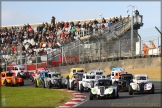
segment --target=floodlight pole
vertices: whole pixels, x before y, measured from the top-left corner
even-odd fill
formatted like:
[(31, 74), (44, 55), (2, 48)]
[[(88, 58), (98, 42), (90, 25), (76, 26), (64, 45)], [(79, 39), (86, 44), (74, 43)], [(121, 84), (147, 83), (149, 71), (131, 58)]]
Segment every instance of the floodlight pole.
[(131, 27), (131, 56), (133, 59), (133, 22), (134, 18), (133, 15), (134, 9), (135, 7), (131, 5), (130, 4), (127, 8), (127, 10), (130, 5), (132, 8), (132, 14)]

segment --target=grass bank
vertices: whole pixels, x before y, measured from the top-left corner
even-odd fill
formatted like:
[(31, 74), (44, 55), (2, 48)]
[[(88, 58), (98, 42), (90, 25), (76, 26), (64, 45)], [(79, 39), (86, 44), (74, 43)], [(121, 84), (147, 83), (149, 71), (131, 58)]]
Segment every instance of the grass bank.
[(5, 96), (5, 106), (10, 107), (57, 107), (62, 104), (68, 101), (73, 98), (73, 96), (72, 94), (67, 92), (63, 90), (48, 89), (38, 88), (32, 88), (8, 87), (1, 87), (1, 93), (2, 97)]

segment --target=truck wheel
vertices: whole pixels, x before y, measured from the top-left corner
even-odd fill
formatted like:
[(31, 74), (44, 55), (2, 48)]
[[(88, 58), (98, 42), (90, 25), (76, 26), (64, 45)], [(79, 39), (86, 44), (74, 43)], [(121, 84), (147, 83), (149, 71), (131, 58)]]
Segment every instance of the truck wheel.
[(119, 86), (117, 81), (115, 81), (113, 85), (118, 87), (117, 88), (119, 91)]
[(152, 94), (154, 94), (154, 84), (152, 84), (151, 93)]
[(5, 78), (4, 82), (4, 86), (8, 86), (8, 83)]
[(80, 84), (80, 92), (83, 92), (84, 90), (84, 88), (82, 84)]
[(92, 81), (90, 82), (91, 88), (94, 88), (94, 81)]
[(45, 88), (47, 88), (45, 86), (45, 82), (43, 80), (42, 83), (42, 87)]
[(133, 90), (131, 86), (129, 86), (129, 95), (133, 95)]
[(91, 91), (90, 90), (90, 94), (89, 99), (92, 100), (93, 100), (93, 95)]
[(74, 81), (72, 81), (71, 84), (71, 90), (74, 90)]
[(20, 86), (24, 86), (24, 82), (23, 80), (20, 84)]
[(77, 83), (77, 91), (79, 91), (79, 83)]
[(113, 94), (112, 95), (113, 97), (111, 98), (115, 99), (116, 97), (115, 93), (115, 89), (113, 89)]
[(117, 88), (117, 98), (119, 98), (119, 93)]
[(38, 87), (37, 84), (37, 80), (34, 80), (34, 86), (37, 87)]
[(49, 89), (52, 88), (52, 84), (50, 80), (48, 83), (48, 87)]
[(68, 79), (67, 84), (67, 89), (69, 90), (70, 89), (70, 85), (68, 84), (70, 84)]

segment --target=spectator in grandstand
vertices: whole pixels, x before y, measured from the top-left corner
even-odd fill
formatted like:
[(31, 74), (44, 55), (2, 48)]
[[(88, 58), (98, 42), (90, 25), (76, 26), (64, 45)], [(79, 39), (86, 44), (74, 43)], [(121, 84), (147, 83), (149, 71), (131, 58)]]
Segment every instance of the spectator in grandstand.
[(105, 24), (102, 24), (102, 29), (106, 28), (105, 27)]
[(98, 22), (95, 18), (94, 23), (94, 24), (98, 24)]
[(143, 46), (144, 56), (148, 55), (148, 50), (149, 50), (147, 45), (145, 44), (143, 44)]
[(112, 25), (111, 18), (108, 23), (108, 27), (110, 27)]
[(52, 15), (51, 24), (55, 27), (56, 27), (55, 23), (55, 19), (57, 19), (53, 16)]
[(115, 17), (112, 18), (112, 23), (115, 23)]
[(122, 18), (122, 15), (120, 15), (119, 19), (121, 22)]
[(117, 16), (115, 19), (115, 22), (118, 22), (119, 20)]
[(103, 17), (102, 19), (102, 23), (106, 23), (106, 21)]

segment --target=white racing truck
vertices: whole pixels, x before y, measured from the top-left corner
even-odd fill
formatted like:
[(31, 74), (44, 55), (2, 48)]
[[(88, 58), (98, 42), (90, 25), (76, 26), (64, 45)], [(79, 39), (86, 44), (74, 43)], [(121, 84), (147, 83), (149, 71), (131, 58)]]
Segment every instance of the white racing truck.
[(144, 93), (145, 92), (154, 94), (154, 84), (148, 80), (148, 75), (144, 74), (136, 74), (135, 76), (134, 74), (133, 82), (130, 83), (129, 90), (129, 95), (132, 95), (136, 92), (140, 92)]
[(111, 79), (110, 79), (106, 78), (108, 79), (99, 79), (96, 83), (95, 81), (94, 87), (91, 88), (90, 92), (89, 99), (92, 100), (95, 98), (118, 98), (119, 97), (118, 90), (117, 86), (112, 86), (112, 84)]
[(90, 90), (92, 86), (93, 88), (94, 84), (94, 83), (100, 79), (105, 78), (104, 75), (101, 75), (89, 74), (86, 73), (84, 74), (83, 75), (82, 81), (79, 81), (77, 85), (77, 90), (81, 92), (83, 92), (85, 90)]

